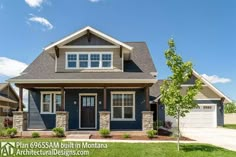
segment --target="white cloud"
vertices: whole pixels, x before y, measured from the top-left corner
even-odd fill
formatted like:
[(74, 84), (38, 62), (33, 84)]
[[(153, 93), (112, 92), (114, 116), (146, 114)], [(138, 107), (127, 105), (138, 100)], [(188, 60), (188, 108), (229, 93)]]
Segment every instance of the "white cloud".
[(53, 25), (45, 18), (43, 17), (39, 17), (32, 14), (29, 15), (33, 16), (29, 18), (28, 21), (33, 22), (39, 23), (40, 24), (47, 28), (49, 30), (53, 29)]
[(20, 75), (20, 74), (28, 65), (22, 62), (8, 58), (4, 57), (0, 57), (0, 77), (1, 75), (9, 77), (14, 77)]
[(25, 1), (30, 7), (34, 8), (41, 7), (41, 3), (42, 4), (44, 0), (25, 0)]
[(214, 75), (210, 76), (206, 74), (203, 74), (201, 75), (211, 83), (213, 84), (218, 83), (227, 83), (231, 82), (231, 79), (227, 78), (220, 77), (216, 75)]
[(98, 2), (102, 0), (89, 0), (89, 1), (95, 3), (93, 2)]

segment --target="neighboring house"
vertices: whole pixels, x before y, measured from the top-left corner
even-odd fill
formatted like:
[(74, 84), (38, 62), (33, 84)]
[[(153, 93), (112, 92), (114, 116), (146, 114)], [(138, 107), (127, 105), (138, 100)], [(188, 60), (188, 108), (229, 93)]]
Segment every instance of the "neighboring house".
[(16, 93), (9, 83), (0, 83), (0, 116), (6, 116), (10, 114), (9, 111), (17, 110), (18, 108), (18, 103), (19, 99)]
[[(86, 130), (105, 128), (113, 130), (147, 130), (152, 128), (152, 120), (165, 120), (164, 109), (159, 102), (160, 95), (158, 94), (161, 82), (157, 81), (157, 73), (148, 49), (145, 42), (121, 42), (91, 27), (86, 27), (58, 41), (47, 46), (43, 51), (23, 72), (20, 76), (8, 80), (15, 84), (19, 89), (20, 100), (19, 107), (19, 111), (22, 111), (22, 90), (26, 88), (29, 92), (28, 123), (28, 129), (50, 129), (60, 126), (71, 130), (75, 129)], [(202, 100), (205, 104), (209, 104), (204, 107), (210, 110), (217, 109), (217, 114), (222, 114), (218, 106), (210, 109), (212, 102), (220, 105), (223, 111), (223, 101), (228, 101), (228, 99), (212, 86), (203, 91)], [(223, 115), (218, 116), (217, 125), (223, 125)], [(154, 112), (154, 118), (152, 116), (151, 107)], [(159, 106), (157, 111), (156, 103)]]

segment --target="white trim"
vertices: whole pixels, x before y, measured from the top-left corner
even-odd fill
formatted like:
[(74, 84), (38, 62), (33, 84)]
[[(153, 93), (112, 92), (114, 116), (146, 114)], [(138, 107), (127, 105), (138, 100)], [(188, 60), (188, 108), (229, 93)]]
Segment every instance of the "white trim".
[(69, 40), (72, 40), (78, 36), (78, 37), (82, 34), (88, 30), (93, 34), (98, 36), (116, 45), (120, 45), (131, 51), (132, 49), (133, 51), (133, 47), (130, 46), (111, 37), (99, 31), (94, 29), (94, 28), (88, 26), (70, 35), (65, 37), (58, 41), (52, 44), (51, 44), (44, 48), (44, 50), (47, 50), (54, 47), (54, 46), (62, 44), (62, 45), (67, 43), (71, 41)]
[[(182, 84), (181, 87), (189, 87), (194, 86), (194, 84)], [(202, 85), (203, 87), (208, 85)]]
[(227, 104), (227, 102), (232, 103), (232, 100), (229, 98), (219, 90), (215, 87), (208, 81), (202, 76), (199, 74), (193, 69), (193, 75), (197, 77), (197, 78), (201, 80), (207, 85), (208, 85), (208, 87), (212, 90), (218, 95), (221, 97), (225, 98), (226, 102)]
[(9, 79), (8, 82), (13, 83), (23, 83), (27, 84), (34, 83), (55, 83), (53, 84), (62, 83), (132, 83), (155, 83), (158, 81), (155, 79)]
[[(111, 94), (111, 121), (136, 121), (135, 114), (135, 108), (136, 102), (135, 95), (135, 91), (114, 91), (110, 92)], [(125, 94), (132, 94), (133, 96), (133, 108), (132, 106), (133, 110), (133, 117), (132, 119), (124, 118), (124, 107), (125, 109), (124, 105), (124, 101), (123, 96)], [(122, 111), (121, 115), (122, 113), (122, 118), (113, 118), (113, 94), (122, 94), (122, 103), (121, 105)]]
[(111, 48), (111, 49), (115, 48), (119, 48), (119, 46), (113, 45), (99, 45), (101, 46), (97, 45), (92, 45), (86, 46), (82, 45), (84, 46), (79, 45), (81, 46), (75, 45), (65, 45), (63, 46), (58, 47), (61, 48), (75, 48), (88, 49), (88, 48), (91, 49), (97, 49), (102, 48), (100, 49), (107, 48)]
[[(56, 108), (55, 97), (56, 94), (61, 94), (61, 92), (57, 91), (41, 91), (40, 94), (41, 94), (40, 109), (40, 114), (55, 114), (56, 113), (56, 109), (55, 106)], [(50, 97), (49, 112), (43, 112), (43, 95), (45, 94), (49, 94), (50, 96)], [(52, 95), (54, 95), (54, 97), (53, 100), (54, 98), (53, 104), (52, 103)], [(52, 109), (52, 105), (53, 105), (53, 112)]]
[[(79, 102), (78, 100), (79, 104), (79, 129), (97, 129), (97, 93), (79, 93)], [(81, 96), (95, 96), (95, 127), (93, 128), (94, 127), (90, 128), (85, 127), (87, 128), (84, 127), (81, 127), (81, 104), (82, 100), (81, 102)]]
[[(65, 55), (65, 69), (69, 70), (73, 69), (90, 69), (95, 70), (95, 69), (99, 70), (104, 69), (113, 69), (113, 52), (109, 51), (105, 51), (101, 52), (97, 51), (90, 51), (88, 52), (66, 52)], [(102, 56), (103, 54), (107, 54), (111, 55), (111, 67), (102, 67), (102, 61), (103, 63)], [(88, 55), (88, 61), (87, 59), (88, 65), (88, 67), (87, 68), (85, 67), (81, 67), (79, 66), (80, 62), (79, 57), (80, 54), (83, 54)], [(100, 59), (99, 62), (99, 67), (91, 67), (91, 55), (94, 54), (98, 54)], [(68, 67), (68, 55), (76, 55), (76, 67)]]

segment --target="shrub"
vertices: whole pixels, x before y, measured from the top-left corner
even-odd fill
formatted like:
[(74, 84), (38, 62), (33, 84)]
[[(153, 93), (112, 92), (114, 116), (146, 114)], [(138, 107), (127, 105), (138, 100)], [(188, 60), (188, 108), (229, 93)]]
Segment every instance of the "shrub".
[(155, 138), (153, 137), (157, 134), (157, 130), (149, 130), (145, 133), (147, 133), (147, 137), (150, 138)]
[(123, 138), (128, 139), (126, 138), (130, 138), (130, 135), (126, 133), (124, 135), (123, 133)]
[(6, 132), (7, 134), (10, 138), (14, 138), (17, 133), (17, 129), (15, 128), (7, 128)]
[(229, 103), (225, 105), (224, 108), (224, 112), (227, 113), (236, 113), (236, 104), (233, 103)]
[(65, 136), (64, 129), (62, 128), (53, 128), (53, 130), (52, 130), (54, 133), (56, 137), (64, 137)]
[(103, 128), (104, 129), (100, 129), (99, 132), (102, 137), (108, 137), (110, 134), (110, 130)]
[(33, 132), (32, 134), (32, 138), (39, 138), (40, 136), (41, 135), (37, 132)]

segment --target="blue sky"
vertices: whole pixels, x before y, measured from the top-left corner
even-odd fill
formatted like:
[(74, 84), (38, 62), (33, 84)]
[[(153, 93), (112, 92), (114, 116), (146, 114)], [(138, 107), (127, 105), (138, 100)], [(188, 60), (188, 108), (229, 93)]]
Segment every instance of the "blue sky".
[(16, 75), (25, 67), (29, 64), (42, 52), (42, 48), (50, 43), (59, 39), (79, 29), (88, 25), (93, 27), (121, 41), (146, 41), (149, 47), (152, 56), (159, 74), (157, 78), (161, 79), (165, 78), (171, 73), (165, 63), (164, 52), (167, 47), (167, 40), (172, 37), (175, 39), (178, 53), (182, 56), (185, 61), (191, 60), (194, 64), (194, 68), (201, 74), (206, 74), (205, 76), (213, 82), (215, 86), (231, 98), (236, 100), (236, 74), (235, 69), (236, 65), (235, 61), (236, 51), (236, 0), (177, 0), (79, 0), (16, 0), (0, 0), (0, 82), (3, 82), (10, 77)]

